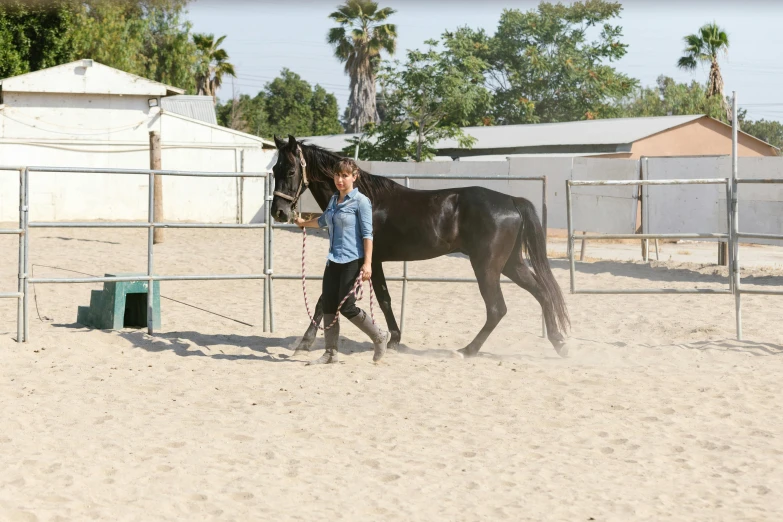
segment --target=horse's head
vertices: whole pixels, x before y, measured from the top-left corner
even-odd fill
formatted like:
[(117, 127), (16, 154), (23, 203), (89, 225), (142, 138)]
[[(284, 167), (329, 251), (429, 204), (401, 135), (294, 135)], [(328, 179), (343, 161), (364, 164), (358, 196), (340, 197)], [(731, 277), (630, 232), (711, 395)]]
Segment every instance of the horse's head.
[(273, 170), (275, 182), (271, 210), (273, 218), (279, 222), (287, 222), (291, 219), (296, 203), (306, 189), (308, 184), (305, 172), (306, 163), (302, 154), (301, 146), (291, 134), (288, 141), (274, 137), (275, 143), (278, 149), (278, 158)]

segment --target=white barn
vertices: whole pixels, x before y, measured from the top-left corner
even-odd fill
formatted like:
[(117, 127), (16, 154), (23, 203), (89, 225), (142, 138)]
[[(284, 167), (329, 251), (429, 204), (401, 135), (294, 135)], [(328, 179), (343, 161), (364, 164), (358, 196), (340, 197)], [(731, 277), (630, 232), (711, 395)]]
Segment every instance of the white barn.
[[(143, 78), (88, 60), (74, 62), (6, 79), (0, 81), (0, 166), (26, 166), (150, 168), (149, 132), (161, 132), (162, 169), (222, 172), (258, 172), (270, 169), (276, 153), (275, 144), (261, 138), (217, 125), (211, 97), (183, 95), (183, 90)], [(137, 176), (71, 173), (65, 174), (31, 173), (30, 219), (35, 221), (104, 220), (147, 219), (147, 176)], [(262, 181), (207, 178), (165, 177), (163, 181), (164, 219), (168, 221), (255, 222), (262, 220)], [(0, 221), (12, 222), (18, 219), (18, 174), (0, 170)]]

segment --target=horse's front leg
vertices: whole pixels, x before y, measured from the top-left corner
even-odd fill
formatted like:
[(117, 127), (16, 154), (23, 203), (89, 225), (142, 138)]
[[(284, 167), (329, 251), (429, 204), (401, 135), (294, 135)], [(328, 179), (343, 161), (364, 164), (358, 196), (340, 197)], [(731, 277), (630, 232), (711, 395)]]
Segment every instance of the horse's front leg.
[(319, 296), (315, 309), (313, 319), (308, 325), (308, 327), (302, 339), (294, 351), (294, 356), (302, 352), (309, 352), (316, 338), (318, 330), (317, 325), (320, 325), (323, 315), (322, 296)]
[(401, 332), (395, 318), (392, 308), (391, 300), (381, 262), (373, 263), (372, 270), (372, 281), (374, 290), (380, 307), (386, 320), (388, 329), (391, 334), (391, 339), (388, 345), (388, 349), (398, 349), (401, 338)]

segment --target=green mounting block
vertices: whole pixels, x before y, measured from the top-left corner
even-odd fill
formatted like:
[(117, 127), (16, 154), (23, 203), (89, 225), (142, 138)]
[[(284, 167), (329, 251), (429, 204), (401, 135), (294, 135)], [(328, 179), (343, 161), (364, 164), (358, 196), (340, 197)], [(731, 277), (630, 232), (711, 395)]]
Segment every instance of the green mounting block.
[[(147, 303), (148, 281), (143, 280), (128, 282), (105, 282), (102, 290), (93, 290), (91, 293), (90, 306), (78, 306), (77, 322), (85, 326), (100, 329), (116, 330), (135, 327), (142, 328), (147, 327)], [(159, 329), (161, 324), (160, 307), (160, 294), (159, 281), (153, 281), (153, 328)], [(145, 277), (147, 274), (131, 273), (120, 273), (116, 274), (105, 274), (105, 277)]]

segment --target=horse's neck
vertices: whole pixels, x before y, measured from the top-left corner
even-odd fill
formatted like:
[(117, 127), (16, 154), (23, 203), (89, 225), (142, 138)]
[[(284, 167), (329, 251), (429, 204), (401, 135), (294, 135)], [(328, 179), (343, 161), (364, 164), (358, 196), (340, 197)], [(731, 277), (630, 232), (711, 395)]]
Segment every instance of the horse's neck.
[(310, 183), (309, 188), (314, 198), (321, 209), (321, 210), (325, 210), (336, 188), (330, 187), (330, 183), (321, 180), (317, 181), (314, 180)]
[(336, 189), (330, 177), (322, 171), (315, 171), (316, 161), (311, 161), (305, 148), (305, 153), (306, 159), (309, 165), (313, 165), (313, 170), (308, 169), (308, 175), (310, 179), (309, 189), (321, 210), (325, 210), (330, 200)]

